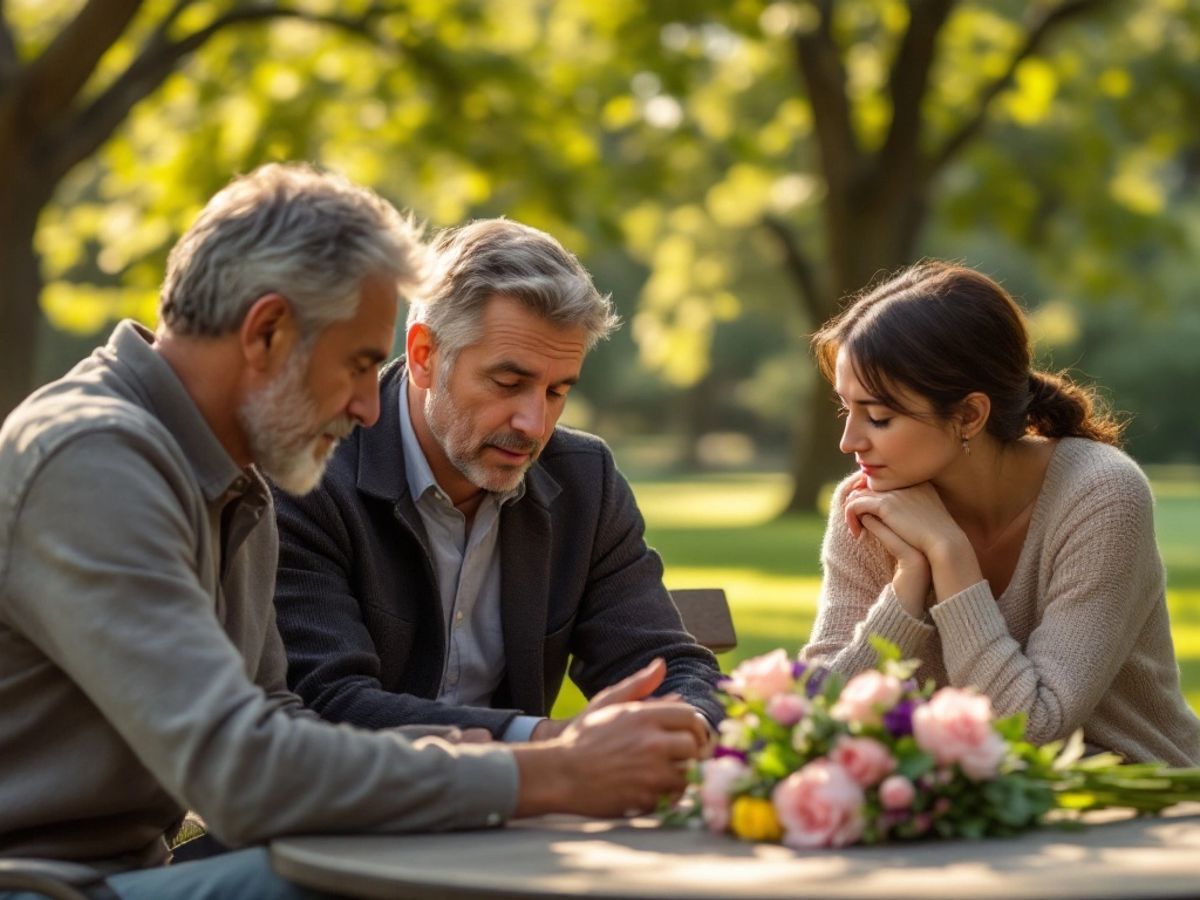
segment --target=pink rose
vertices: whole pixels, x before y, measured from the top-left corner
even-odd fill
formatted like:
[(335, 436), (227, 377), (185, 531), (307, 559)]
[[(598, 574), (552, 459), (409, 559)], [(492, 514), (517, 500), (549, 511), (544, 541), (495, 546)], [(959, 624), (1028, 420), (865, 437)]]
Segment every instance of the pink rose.
[(868, 738), (856, 738), (843, 735), (838, 738), (830, 754), (830, 759), (845, 770), (856, 783), (862, 787), (868, 787), (878, 783), (896, 768), (896, 761), (886, 747), (878, 741)]
[(783, 780), (775, 787), (771, 799), (780, 823), (784, 829), (783, 843), (794, 848), (822, 846), (841, 847), (860, 839), (865, 826), (862, 810), (865, 798), (861, 788), (844, 769), (824, 757), (809, 763)]
[(766, 713), (778, 723), (785, 726), (795, 725), (809, 711), (809, 702), (803, 697), (794, 693), (779, 693), (769, 699), (766, 706)]
[(728, 692), (747, 700), (767, 700), (777, 694), (790, 691), (794, 684), (792, 661), (784, 649), (778, 649), (767, 654), (744, 661), (734, 669), (723, 686)]
[(939, 765), (957, 763), (968, 778), (978, 781), (994, 777), (1006, 752), (1006, 744), (992, 726), (993, 715), (990, 699), (972, 691), (953, 688), (943, 688), (935, 693), (929, 702), (919, 707), (913, 714), (914, 737), (921, 749), (931, 754)]
[(915, 798), (915, 787), (909, 779), (901, 775), (891, 775), (882, 782), (879, 788), (879, 794), (880, 802), (884, 809), (891, 811), (900, 811), (909, 809), (912, 805)]
[(853, 677), (843, 688), (838, 700), (830, 712), (833, 717), (841, 721), (866, 725), (880, 725), (882, 715), (899, 701), (903, 690), (901, 682), (898, 678), (873, 670), (867, 670)]
[(735, 783), (749, 772), (749, 768), (736, 757), (724, 756), (718, 758), (705, 760), (701, 765), (702, 780), (699, 791), (702, 809), (702, 817), (708, 828), (715, 833), (722, 833), (728, 828), (729, 822), (731, 794)]
[(992, 730), (977, 747), (964, 751), (959, 760), (960, 767), (965, 775), (974, 782), (989, 780), (995, 777), (1007, 752), (1007, 744), (1001, 736)]

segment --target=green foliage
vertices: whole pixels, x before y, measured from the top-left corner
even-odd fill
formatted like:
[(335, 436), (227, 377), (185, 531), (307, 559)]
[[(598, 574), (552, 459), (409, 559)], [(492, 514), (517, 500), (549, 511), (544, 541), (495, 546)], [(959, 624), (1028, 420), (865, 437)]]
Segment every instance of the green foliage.
[[(605, 390), (581, 386), (603, 416), (631, 429), (758, 431), (777, 448), (803, 436), (794, 418), (816, 380), (803, 358), (804, 334), (817, 324), (789, 273), (774, 222), (785, 227), (820, 273), (832, 252), (813, 100), (797, 78), (796, 40), (815, 25), (813, 5), (783, 0), (583, 3), (543, 0), (412, 0), (361, 35), (292, 19), (232, 26), (204, 45), (132, 112), (101, 152), (76, 168), (43, 215), (37, 242), (48, 283), (41, 305), (55, 326), (90, 335), (118, 316), (152, 319), (166, 251), (205, 199), (234, 173), (272, 159), (306, 158), (345, 172), (441, 227), (474, 216), (506, 214), (550, 230), (602, 272), (629, 324), (628, 333), (608, 348)], [(1075, 337), (1060, 330), (1042, 349), (1110, 385), (1115, 404), (1135, 412), (1130, 445), (1147, 460), (1195, 459), (1196, 419), (1167, 399), (1195, 381), (1190, 349), (1200, 333), (1186, 313), (1200, 234), (1194, 149), (1200, 140), (1200, 9), (1178, 0), (1153, 0), (1064, 22), (1013, 74), (962, 155), (934, 177), (919, 253), (962, 258), (1000, 277), (1033, 307), (1067, 311)], [(986, 85), (1002, 73), (1021, 44), (1026, 16), (1053, 4), (959, 2), (941, 30), (921, 116), (922, 152), (932, 153), (969, 120)], [(844, 73), (853, 139), (866, 154), (883, 148), (894, 110), (887, 77), (913, 16), (901, 0), (837, 2), (832, 28)], [(24, 60), (43, 50), (80, 4), (18, 0), (4, 7)], [(146, 0), (124, 37), (106, 55), (83, 97), (93, 97), (116, 76), (175, 2)], [(192, 0), (168, 32), (174, 39), (205, 26), (232, 7), (232, 0)], [(357, 15), (369, 0), (294, 0), (301, 12)], [(708, 401), (680, 404), (688, 387)], [(634, 352), (655, 377), (637, 370)]]

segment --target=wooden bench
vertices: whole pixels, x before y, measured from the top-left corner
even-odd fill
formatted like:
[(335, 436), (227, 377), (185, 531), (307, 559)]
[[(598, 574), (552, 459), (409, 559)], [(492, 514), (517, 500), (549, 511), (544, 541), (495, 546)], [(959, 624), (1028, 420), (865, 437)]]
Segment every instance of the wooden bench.
[(686, 629), (698, 643), (716, 653), (724, 653), (737, 647), (737, 639), (725, 592), (718, 588), (671, 590), (670, 594)]

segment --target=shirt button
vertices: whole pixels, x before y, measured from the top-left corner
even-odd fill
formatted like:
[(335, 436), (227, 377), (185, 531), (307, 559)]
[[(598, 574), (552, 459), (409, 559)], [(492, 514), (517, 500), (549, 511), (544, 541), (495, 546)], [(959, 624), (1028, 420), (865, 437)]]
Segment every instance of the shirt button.
[(464, 615), (462, 611), (457, 611), (454, 617), (454, 621), (456, 625), (461, 624), (464, 618)]

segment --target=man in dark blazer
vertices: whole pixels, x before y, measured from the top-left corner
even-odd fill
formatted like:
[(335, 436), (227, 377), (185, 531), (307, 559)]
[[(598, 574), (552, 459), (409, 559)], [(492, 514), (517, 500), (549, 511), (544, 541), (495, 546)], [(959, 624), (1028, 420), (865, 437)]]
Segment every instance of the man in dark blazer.
[[(567, 672), (589, 698), (661, 656), (668, 671), (656, 694), (679, 694), (714, 724), (721, 713), (710, 692), (719, 672), (714, 657), (687, 634), (663, 584), (661, 559), (645, 545), (641, 513), (607, 446), (596, 437), (556, 425), (569, 389), (578, 380), (586, 352), (618, 324), (608, 297), (600, 295), (576, 258), (543, 232), (505, 220), (485, 220), (448, 232), (436, 242), (430, 286), (409, 308), (405, 358), (381, 374), (381, 414), (377, 427), (357, 432), (337, 449), (321, 488), (304, 497), (276, 496), (281, 545), (276, 594), (278, 624), (288, 650), (290, 686), (326, 719), (374, 728), (411, 724), (451, 724), (508, 741), (552, 739), (570, 723), (547, 718)], [(589, 710), (616, 700), (643, 699), (607, 694), (589, 704)]]

